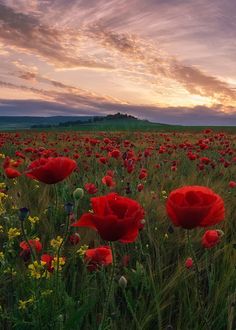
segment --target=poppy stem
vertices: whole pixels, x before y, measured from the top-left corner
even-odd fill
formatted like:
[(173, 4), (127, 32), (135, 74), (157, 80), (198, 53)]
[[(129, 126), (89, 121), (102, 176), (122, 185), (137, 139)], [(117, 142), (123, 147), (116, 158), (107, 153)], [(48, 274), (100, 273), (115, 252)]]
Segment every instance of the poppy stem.
[(141, 327), (139, 322), (133, 309), (132, 305), (131, 305), (126, 293), (126, 289), (124, 288), (123, 287), (122, 291), (124, 295), (127, 306), (136, 324), (136, 326), (137, 328), (135, 329), (142, 330), (142, 327)]
[(31, 260), (32, 258), (32, 262), (33, 264), (34, 260), (37, 260), (37, 258), (31, 245), (30, 244), (25, 231), (24, 225), (24, 221), (20, 221), (21, 225), (21, 229), (22, 235), (28, 246), (30, 250)]
[(115, 255), (115, 251), (114, 244), (112, 243), (110, 243), (110, 245), (112, 252), (113, 260), (111, 274), (109, 281), (109, 283), (108, 290), (106, 295), (104, 307), (101, 322), (99, 328), (99, 330), (103, 330), (104, 326), (104, 324), (108, 310), (108, 308), (110, 301), (112, 289), (114, 283), (115, 273), (116, 262)]
[(196, 255), (194, 251), (190, 237), (190, 233), (188, 229), (187, 232), (187, 237), (189, 249), (193, 259), (196, 271), (197, 287), (197, 291), (198, 299), (202, 313), (203, 317), (206, 327), (206, 329), (211, 329), (210, 324), (209, 326), (208, 320), (205, 313), (205, 306), (204, 306), (201, 288), (201, 277), (200, 270)]
[(53, 184), (55, 197), (55, 207), (56, 213), (55, 211), (56, 214), (54, 215), (57, 215), (58, 203), (58, 195), (57, 188), (56, 184)]
[(57, 252), (56, 269), (56, 291), (57, 293), (58, 285), (59, 271), (60, 259), (59, 261), (60, 256), (60, 252), (62, 247), (67, 239), (69, 232), (70, 216), (70, 214), (68, 214), (66, 223), (66, 227), (63, 238), (60, 245), (59, 246)]

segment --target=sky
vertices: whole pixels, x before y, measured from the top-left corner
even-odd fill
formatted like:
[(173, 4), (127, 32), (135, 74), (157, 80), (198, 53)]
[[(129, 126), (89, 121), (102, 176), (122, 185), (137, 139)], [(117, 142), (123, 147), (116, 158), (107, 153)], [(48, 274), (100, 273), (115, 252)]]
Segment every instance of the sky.
[(120, 112), (157, 122), (179, 124), (236, 125), (236, 0), (62, 0), (0, 0), (0, 116), (10, 116), (99, 115)]

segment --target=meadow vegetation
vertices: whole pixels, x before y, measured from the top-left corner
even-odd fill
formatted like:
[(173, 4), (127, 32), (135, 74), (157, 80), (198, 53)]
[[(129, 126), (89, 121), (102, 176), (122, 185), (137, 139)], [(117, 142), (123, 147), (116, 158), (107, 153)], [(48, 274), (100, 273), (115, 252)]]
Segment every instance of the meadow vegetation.
[[(161, 131), (70, 131), (25, 131), (0, 133), (0, 159), (1, 165), (0, 190), (0, 329), (39, 329), (69, 329), (102, 330), (141, 329), (145, 330), (158, 329), (200, 330), (205, 329), (223, 330), (236, 328), (236, 243), (235, 239), (236, 225), (235, 217), (236, 207), (236, 134), (231, 131), (220, 132), (209, 129), (198, 131), (177, 131), (164, 129)], [(187, 229), (182, 225), (177, 226), (168, 215), (166, 204), (172, 191), (185, 186), (207, 186), (224, 201), (225, 217), (210, 227), (197, 226)], [(72, 226), (85, 214), (97, 214), (91, 203), (91, 198), (105, 196), (111, 193), (124, 197), (115, 211), (122, 217), (126, 203), (139, 210), (139, 225), (137, 233), (125, 243), (120, 236), (111, 240), (105, 238), (112, 232), (97, 231), (93, 228)], [(45, 173), (38, 173), (39, 165), (29, 167), (34, 162), (57, 158), (49, 178)], [(206, 230), (217, 230), (220, 238), (211, 246), (204, 246), (202, 238)], [(64, 167), (60, 161), (61, 156), (72, 160)], [(90, 250), (106, 246), (97, 254)], [(131, 199), (138, 203), (130, 202), (125, 198)], [(59, 177), (67, 171), (64, 178)]]

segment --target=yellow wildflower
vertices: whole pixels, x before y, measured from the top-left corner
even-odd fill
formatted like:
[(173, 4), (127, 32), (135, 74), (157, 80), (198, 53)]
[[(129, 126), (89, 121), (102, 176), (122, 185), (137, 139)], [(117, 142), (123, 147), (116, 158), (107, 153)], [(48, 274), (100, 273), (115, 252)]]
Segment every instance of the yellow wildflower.
[(162, 192), (161, 190), (161, 194), (163, 199), (167, 199), (168, 198), (167, 193), (164, 189)]
[(4, 257), (5, 259), (4, 254), (1, 250), (0, 253), (0, 262), (3, 261), (4, 261)]
[(51, 240), (50, 243), (50, 244), (53, 248), (58, 249), (61, 244), (63, 240), (64, 239), (60, 236), (55, 237), (57, 238)]
[(2, 272), (5, 274), (11, 274), (12, 276), (16, 276), (17, 272), (12, 268), (9, 267), (7, 268)]
[(83, 257), (88, 248), (88, 245), (83, 245), (75, 252), (77, 253), (82, 257)]
[(5, 193), (1, 192), (0, 193), (0, 199), (6, 199), (7, 197), (7, 195)]
[(5, 154), (1, 153), (0, 154), (0, 158), (4, 159), (5, 158)]
[(21, 235), (21, 233), (19, 229), (17, 228), (10, 228), (8, 231), (8, 239), (11, 240)]
[(0, 225), (0, 233), (3, 233), (4, 229), (3, 231), (3, 227), (4, 226)]
[(7, 195), (2, 192), (0, 192), (0, 215), (4, 214), (6, 212), (3, 202), (7, 197)]
[(27, 301), (19, 300), (18, 304), (19, 303), (18, 309), (21, 310), (25, 310), (26, 309)]
[(30, 272), (30, 276), (37, 279), (44, 278), (48, 278), (49, 276), (49, 272), (45, 269), (44, 265), (45, 267), (46, 262), (40, 261), (42, 262), (34, 261), (33, 263), (28, 265), (28, 268)]
[[(59, 257), (59, 259), (56, 258), (58, 257), (54, 257), (54, 259), (52, 261), (52, 268), (53, 266), (56, 271), (57, 267), (58, 267), (59, 272), (60, 271), (62, 270), (62, 266), (66, 265), (65, 264), (65, 258), (63, 257)], [(56, 261), (59, 260), (59, 268), (57, 265), (58, 262)]]
[(41, 295), (43, 296), (47, 296), (53, 293), (53, 290), (48, 289), (44, 291), (42, 291)]
[(35, 223), (39, 222), (39, 217), (35, 216), (29, 216), (28, 219), (31, 223), (31, 224), (35, 224)]
[(1, 182), (0, 185), (0, 189), (5, 189), (6, 187), (6, 186), (5, 182)]
[(29, 298), (30, 299), (23, 301), (25, 300), (19, 300), (18, 305), (18, 309), (21, 310), (26, 310), (27, 306), (28, 305), (32, 304), (34, 302), (34, 298), (33, 297)]

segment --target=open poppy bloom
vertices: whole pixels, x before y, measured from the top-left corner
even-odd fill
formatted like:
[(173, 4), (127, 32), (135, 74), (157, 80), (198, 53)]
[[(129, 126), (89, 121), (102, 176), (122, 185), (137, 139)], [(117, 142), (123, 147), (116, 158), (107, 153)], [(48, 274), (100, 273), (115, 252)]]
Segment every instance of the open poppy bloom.
[(129, 243), (135, 241), (138, 235), (140, 229), (142, 229), (143, 225), (142, 221), (144, 217), (144, 211), (138, 202), (129, 198), (120, 196), (114, 192), (104, 196), (91, 198), (93, 213), (87, 213), (83, 214), (79, 220), (71, 226), (85, 227), (89, 227), (93, 229), (98, 231), (102, 239), (109, 241), (119, 241), (123, 243)]
[(52, 273), (54, 269), (54, 266), (53, 268), (52, 263), (54, 259), (54, 257), (48, 254), (43, 254), (41, 257), (41, 261), (44, 262), (46, 267), (48, 271)]
[(41, 242), (37, 239), (32, 239), (34, 240), (29, 240), (29, 242), (30, 246), (29, 248), (29, 246), (26, 241), (22, 241), (20, 244), (20, 248), (21, 247), (23, 251), (28, 251), (30, 252), (30, 247), (32, 248), (33, 249), (38, 253), (42, 250), (42, 246)]
[(108, 187), (112, 188), (113, 187), (116, 185), (115, 181), (114, 181), (112, 176), (108, 175), (104, 176), (102, 179), (102, 183)]
[(217, 194), (207, 187), (201, 186), (185, 186), (175, 190), (171, 192), (167, 200), (166, 206), (166, 210), (169, 217), (175, 226), (179, 226), (186, 229), (191, 229), (197, 227), (205, 227), (214, 225), (220, 222), (224, 219), (225, 213), (224, 202), (222, 198)]
[(84, 186), (85, 190), (90, 194), (95, 194), (98, 190), (95, 185), (96, 184), (90, 183), (86, 183)]
[(29, 178), (37, 180), (47, 184), (54, 184), (64, 180), (66, 178), (74, 171), (77, 166), (76, 162), (73, 160), (69, 158), (65, 157), (58, 157), (54, 158), (48, 157), (50, 158), (41, 158), (32, 162), (29, 166), (26, 172), (26, 174)]
[(25, 262), (29, 260), (30, 259), (30, 255), (31, 253), (30, 246), (35, 252), (38, 253), (42, 250), (42, 246), (41, 242), (37, 239), (32, 239), (34, 240), (29, 240), (29, 244), (25, 241), (22, 241), (20, 244), (20, 246), (22, 250), (20, 253), (20, 255), (23, 259)]
[(91, 249), (87, 249), (86, 253), (85, 251), (84, 259), (87, 264), (87, 269), (90, 271), (94, 271), (103, 266), (107, 266), (111, 264), (112, 264), (113, 259), (112, 258), (112, 254), (111, 250), (109, 246), (102, 246), (97, 248)]
[(14, 168), (8, 167), (4, 169), (5, 174), (7, 177), (11, 179), (21, 176), (21, 173), (17, 170)]

